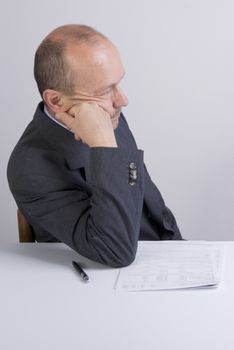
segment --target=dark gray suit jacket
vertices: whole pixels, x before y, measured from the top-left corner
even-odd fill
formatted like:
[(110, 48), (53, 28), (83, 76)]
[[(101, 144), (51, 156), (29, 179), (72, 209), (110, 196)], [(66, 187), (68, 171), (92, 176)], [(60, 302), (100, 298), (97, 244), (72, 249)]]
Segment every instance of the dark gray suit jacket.
[(103, 147), (91, 148), (79, 141), (75, 141), (73, 134), (50, 119), (44, 113), (44, 106), (41, 101), (36, 111), (33, 119), (26, 129), (11, 155), (8, 166), (8, 179), (10, 188), (18, 206), (26, 218), (33, 226), (37, 242), (52, 242), (59, 241), (63, 242), (84, 256), (107, 265), (117, 267), (128, 265), (134, 260), (136, 252), (138, 240), (172, 240), (182, 239), (173, 214), (165, 205), (159, 191), (151, 180), (143, 161), (143, 151), (138, 150), (132, 134), (122, 113), (118, 127), (115, 131), (118, 148), (107, 148)]

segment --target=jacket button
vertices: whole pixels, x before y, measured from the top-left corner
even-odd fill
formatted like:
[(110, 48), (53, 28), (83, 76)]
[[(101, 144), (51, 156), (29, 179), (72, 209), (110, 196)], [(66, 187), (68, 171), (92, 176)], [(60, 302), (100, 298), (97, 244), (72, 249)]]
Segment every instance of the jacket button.
[(137, 168), (137, 167), (136, 163), (132, 162), (129, 164), (129, 168), (133, 170), (136, 170)]
[(129, 184), (132, 186), (136, 184), (137, 176), (137, 167), (136, 163), (132, 162), (130, 163), (129, 164)]

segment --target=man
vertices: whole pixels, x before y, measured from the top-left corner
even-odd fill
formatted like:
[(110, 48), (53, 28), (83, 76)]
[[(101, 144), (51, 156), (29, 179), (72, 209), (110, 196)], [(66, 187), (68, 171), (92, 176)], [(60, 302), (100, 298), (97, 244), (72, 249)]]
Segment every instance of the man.
[(124, 75), (124, 70), (118, 50), (106, 37), (92, 28), (81, 25), (66, 25), (56, 29), (45, 38), (36, 51), (34, 73), (43, 102), (39, 104), (32, 121), (28, 126), (12, 153), (8, 166), (8, 177), (9, 185), (18, 206), (33, 228), (38, 242), (63, 242), (81, 254), (96, 261), (115, 267), (127, 266), (135, 259), (138, 240), (173, 240), (182, 239), (174, 217), (166, 206), (157, 188), (151, 180), (143, 161), (143, 151), (138, 149), (121, 110), (128, 102), (119, 85)]

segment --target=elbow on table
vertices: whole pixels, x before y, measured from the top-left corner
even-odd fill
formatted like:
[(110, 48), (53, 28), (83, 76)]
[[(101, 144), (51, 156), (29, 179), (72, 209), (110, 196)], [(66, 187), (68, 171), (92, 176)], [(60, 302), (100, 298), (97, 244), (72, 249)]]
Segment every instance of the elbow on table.
[(138, 235), (135, 237), (128, 238), (128, 231), (120, 237), (116, 237), (118, 233), (114, 234), (112, 232), (108, 234), (101, 230), (97, 230), (96, 226), (94, 226), (92, 221), (89, 221), (88, 230), (86, 230), (85, 235), (77, 235), (76, 238), (77, 238), (74, 242), (75, 250), (82, 255), (90, 259), (98, 262), (113, 268), (118, 268), (125, 267), (129, 265), (135, 260), (138, 240), (137, 239)]
[(136, 251), (132, 251), (125, 255), (119, 255), (119, 256), (109, 260), (106, 264), (111, 267), (118, 268), (126, 267), (133, 263), (133, 262), (135, 259), (136, 255)]

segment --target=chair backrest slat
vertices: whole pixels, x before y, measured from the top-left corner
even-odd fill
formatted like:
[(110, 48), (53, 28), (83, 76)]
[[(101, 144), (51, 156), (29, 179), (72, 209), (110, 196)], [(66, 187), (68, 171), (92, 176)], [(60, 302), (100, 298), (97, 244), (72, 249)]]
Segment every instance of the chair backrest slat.
[(28, 223), (26, 219), (19, 209), (17, 211), (18, 226), (19, 238), (19, 242), (35, 242), (35, 237), (34, 232), (32, 226)]

